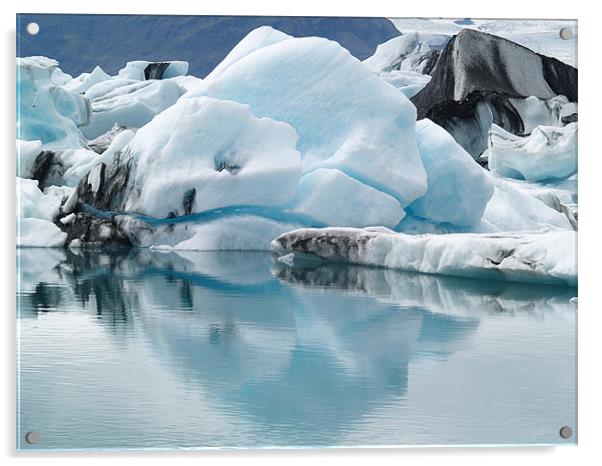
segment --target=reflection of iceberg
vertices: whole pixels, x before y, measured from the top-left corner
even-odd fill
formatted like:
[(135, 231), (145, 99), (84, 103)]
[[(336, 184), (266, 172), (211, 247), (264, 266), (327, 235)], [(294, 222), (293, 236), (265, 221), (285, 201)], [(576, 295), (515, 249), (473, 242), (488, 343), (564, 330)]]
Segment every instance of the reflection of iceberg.
[[(409, 365), (417, 358), (442, 358), (470, 346), (482, 316), (494, 312), (539, 314), (573, 311), (568, 288), (514, 286), (510, 284), (409, 274), (396, 271), (320, 263), (292, 269), (271, 262), (269, 254), (246, 252), (215, 252), (157, 253), (146, 249), (121, 252), (64, 251), (56, 258), (56, 251), (18, 250), (22, 265), (34, 260), (49, 266), (39, 272), (40, 281), (61, 291), (60, 303), (78, 301), (93, 312), (113, 313), (112, 326), (124, 326), (142, 337), (159, 361), (187, 388), (206, 394), (220, 410), (248, 419), (257, 429), (263, 445), (334, 445), (379, 408), (388, 408), (404, 398), (409, 385)], [(30, 296), (39, 284), (34, 275), (25, 275), (24, 295)]]

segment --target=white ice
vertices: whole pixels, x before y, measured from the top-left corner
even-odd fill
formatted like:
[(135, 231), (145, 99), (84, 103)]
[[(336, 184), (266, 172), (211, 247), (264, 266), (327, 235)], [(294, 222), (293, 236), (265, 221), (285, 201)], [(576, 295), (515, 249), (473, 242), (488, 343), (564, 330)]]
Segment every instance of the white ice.
[[(294, 126), (299, 138), (297, 148), (301, 154), (305, 173), (320, 167), (336, 168), (362, 182), (395, 197), (404, 207), (426, 191), (426, 176), (416, 146), (414, 130), (416, 110), (405, 96), (379, 78), (336, 42), (320, 38), (288, 38), (265, 28), (259, 38), (250, 34), (236, 47), (249, 52), (219, 68), (221, 72), (209, 76), (196, 88), (182, 98), (206, 95), (221, 99), (232, 100), (250, 105), (252, 112), (259, 117), (267, 116)], [(266, 35), (277, 42), (264, 46)]]
[(17, 58), (17, 139), (33, 141), (37, 140), (42, 141), (46, 148), (82, 148), (85, 142), (77, 126), (82, 125), (88, 121), (90, 110), (88, 101), (80, 95), (71, 93), (65, 90), (52, 81), (51, 77), (58, 67), (57, 61), (43, 57), (29, 57), (25, 58)]
[(398, 201), (390, 195), (366, 185), (350, 177), (341, 171), (336, 169), (320, 168), (304, 175), (301, 180), (296, 196), (289, 208), (294, 213), (325, 225), (336, 226), (352, 226), (357, 227), (381, 225), (392, 228), (396, 226), (404, 216), (404, 212)]
[(90, 100), (92, 111), (89, 124), (85, 125), (82, 129), (83, 134), (89, 139), (95, 138), (107, 132), (116, 124), (123, 126), (138, 128), (143, 126), (151, 120), (156, 115), (175, 103), (185, 90), (172, 80), (153, 80), (143, 81), (120, 78), (100, 82), (87, 90), (85, 96)]
[(489, 146), (487, 153), (489, 167), (492, 172), (503, 177), (523, 179), (533, 182), (554, 179), (562, 179), (573, 175), (577, 170), (577, 123), (571, 123), (565, 127), (537, 126), (528, 137), (516, 136), (504, 130), (496, 125), (492, 125), (489, 135)]
[(272, 251), (280, 257), (292, 253), (303, 258), (313, 255), (324, 259), (342, 261), (354, 264), (384, 267), (422, 273), (540, 283), (551, 283), (577, 286), (576, 254), (576, 231), (553, 231), (542, 233), (490, 234), (411, 235), (378, 229), (327, 228), (322, 229), (302, 229), (287, 233), (275, 239), (271, 244)]
[(126, 148), (131, 154), (133, 163), (129, 187), (131, 191), (125, 209), (161, 218), (171, 213), (183, 215), (183, 199), (186, 193), (195, 190), (192, 213), (230, 206), (276, 206), (286, 203), (294, 195), (301, 172), (300, 156), (295, 148), (296, 138), (295, 130), (287, 124), (267, 118), (256, 118), (247, 105), (204, 97), (181, 100), (174, 106), (163, 112), (138, 131)]
[(395, 37), (384, 43), (377, 46), (375, 53), (370, 57), (366, 59), (363, 63), (376, 73), (387, 72), (394, 70), (409, 71), (424, 73), (424, 67), (426, 63), (424, 60), (424, 56), (433, 50), (417, 32), (412, 32)]
[(33, 174), (32, 173), (33, 166), (36, 158), (42, 151), (42, 145), (41, 141), (26, 141), (17, 139), (16, 143), (17, 153), (17, 160), (16, 169), (18, 177), (27, 178), (32, 178)]
[(448, 223), (459, 226), (469, 226), (479, 223), (489, 201), (493, 194), (494, 187), (490, 176), (444, 129), (427, 119), (416, 122), (416, 135), (418, 147), (427, 174), (428, 188), (426, 194), (410, 205), (409, 209), (412, 214), (435, 223)]
[(91, 73), (83, 73), (77, 77), (65, 83), (62, 87), (66, 90), (75, 93), (84, 93), (91, 87), (96, 84), (107, 80), (111, 78), (100, 66), (96, 66)]
[(22, 247), (28, 246), (35, 247), (63, 247), (67, 235), (60, 230), (52, 221), (58, 212), (62, 199), (72, 191), (68, 188), (58, 188), (54, 187), (48, 188), (44, 193), (39, 189), (37, 180), (17, 178), (16, 188), (17, 192), (17, 246)]

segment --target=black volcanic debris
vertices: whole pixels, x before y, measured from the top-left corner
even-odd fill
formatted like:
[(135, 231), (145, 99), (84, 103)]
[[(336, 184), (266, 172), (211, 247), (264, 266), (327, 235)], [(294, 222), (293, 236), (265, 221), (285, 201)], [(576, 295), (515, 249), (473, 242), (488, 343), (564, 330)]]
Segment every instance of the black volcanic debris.
[(144, 71), (145, 80), (154, 79), (158, 79), (158, 80), (162, 79), (165, 72), (171, 63), (168, 62), (156, 62), (152, 63), (149, 63), (146, 67)]
[(64, 172), (64, 168), (60, 160), (53, 151), (43, 151), (35, 158), (32, 170), (32, 179), (37, 180), (39, 188), (42, 190), (46, 187), (52, 185), (52, 181), (57, 178), (62, 176)]
[(123, 209), (123, 205), (125, 201), (125, 193), (130, 171), (130, 163), (129, 154), (120, 152), (115, 155), (111, 163), (107, 165), (102, 163), (92, 169), (100, 172), (93, 175), (98, 177), (98, 186), (93, 186), (90, 180), (92, 175), (92, 171), (82, 178), (77, 188), (77, 195), (80, 201), (100, 210), (118, 211)]
[(518, 111), (510, 100), (535, 96), (541, 99), (549, 99), (558, 95), (565, 95), (570, 102), (577, 102), (577, 69), (556, 59), (537, 54), (529, 49), (506, 39), (471, 29), (464, 29), (450, 40), (440, 56), (432, 72), (432, 79), (422, 90), (411, 99), (417, 109), (417, 119), (428, 118), (448, 130), (461, 145), (476, 158), (486, 147), (487, 132), (492, 122), (514, 134), (522, 135), (525, 125)]
[(106, 217), (99, 217), (83, 211), (74, 212), (74, 218), (69, 222), (63, 225), (60, 221), (56, 224), (67, 234), (66, 244), (68, 245), (74, 240), (78, 240), (81, 246), (106, 246), (129, 247), (134, 246), (129, 238), (122, 229), (115, 215)]
[(104, 153), (108, 148), (116, 136), (122, 132), (126, 129), (132, 129), (122, 125), (116, 124), (108, 132), (94, 139), (90, 140), (87, 144), (88, 148), (99, 154)]

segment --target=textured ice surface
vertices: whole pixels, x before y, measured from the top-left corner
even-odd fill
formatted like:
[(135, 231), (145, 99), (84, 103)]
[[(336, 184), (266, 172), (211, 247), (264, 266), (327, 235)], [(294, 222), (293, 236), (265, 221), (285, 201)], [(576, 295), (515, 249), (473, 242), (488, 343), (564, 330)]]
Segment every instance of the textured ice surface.
[(43, 193), (38, 187), (38, 182), (33, 180), (17, 178), (16, 188), (17, 192), (17, 246), (48, 247), (58, 247), (63, 246), (67, 235), (60, 230), (52, 221), (58, 212), (62, 199), (71, 192), (68, 188), (52, 188)]
[(494, 178), (495, 187), (493, 196), (487, 205), (481, 224), (474, 229), (478, 231), (500, 232), (525, 231), (543, 231), (553, 229), (574, 229), (566, 214), (548, 205), (535, 195), (517, 188), (515, 184), (499, 178)]
[(578, 112), (577, 103), (568, 101), (567, 97), (561, 95), (546, 100), (531, 96), (524, 99), (510, 99), (510, 101), (521, 117), (524, 127), (523, 131), (526, 135), (530, 133), (538, 126), (565, 126), (563, 120)]
[(423, 89), (427, 85), (431, 78), (429, 75), (420, 74), (420, 73), (412, 71), (406, 71), (392, 70), (394, 71), (382, 72), (379, 74), (380, 78), (392, 85), (402, 92), (406, 97), (411, 98)]
[(577, 123), (572, 123), (564, 127), (537, 126), (528, 137), (514, 136), (495, 125), (491, 128), (489, 137), (488, 162), (490, 170), (495, 174), (505, 177), (523, 179), (530, 181), (536, 181), (567, 178), (577, 172)]
[(106, 164), (110, 164), (114, 155), (125, 147), (133, 137), (136, 132), (126, 129), (117, 134), (104, 152), (100, 154), (88, 149), (72, 150), (68, 150), (56, 153), (55, 157), (61, 164), (63, 174), (59, 180), (55, 180), (53, 184), (59, 184), (72, 187), (76, 187), (82, 178), (91, 170), (102, 163)]
[(17, 162), (16, 166), (17, 176), (24, 178), (32, 178), (32, 171), (36, 157), (42, 152), (42, 145), (41, 141), (25, 141), (17, 139), (16, 150), (17, 148)]
[(96, 66), (91, 73), (83, 73), (79, 76), (67, 82), (63, 86), (63, 88), (68, 91), (76, 93), (84, 93), (91, 87), (96, 84), (107, 80), (111, 78), (109, 75), (104, 72), (100, 66)]
[(128, 197), (124, 209), (162, 218), (172, 213), (176, 216), (236, 205), (252, 205), (273, 206), (283, 204), (291, 199), (297, 186), (301, 170), (299, 153), (295, 150), (296, 136), (294, 129), (284, 123), (254, 116), (246, 105), (203, 97), (181, 100), (138, 131), (126, 148), (132, 159), (132, 172), (129, 177)]
[(481, 219), (487, 205), (493, 193), (493, 183), (487, 172), (473, 160), (471, 156), (442, 128), (427, 119), (416, 122), (416, 137), (420, 154), (427, 173), (428, 189), (425, 195), (415, 201), (409, 206), (409, 210), (413, 215), (424, 218), (435, 223), (448, 223), (459, 226), (465, 226), (477, 224)]
[(116, 78), (100, 82), (86, 90), (85, 96), (91, 101), (92, 112), (89, 123), (82, 128), (83, 134), (89, 139), (93, 139), (107, 132), (116, 124), (131, 127), (138, 128), (146, 124), (156, 115), (175, 103), (185, 90), (172, 80), (155, 80), (143, 81), (120, 78)]
[(347, 262), (354, 264), (384, 267), (416, 272), (467, 277), (499, 279), (528, 282), (561, 284), (577, 286), (577, 275), (575, 255), (576, 245), (576, 233), (572, 231), (553, 231), (544, 233), (518, 234), (481, 234), (411, 235), (379, 229), (327, 228), (323, 229), (303, 229), (290, 232), (275, 239), (271, 244), (272, 251), (280, 257), (294, 252), (293, 265), (296, 260), (316, 256), (322, 259)]
[(380, 225), (392, 228), (396, 226), (405, 214), (398, 201), (389, 195), (364, 184), (350, 177), (341, 171), (336, 169), (321, 168), (304, 175), (301, 180), (296, 196), (289, 209), (296, 213), (325, 225), (336, 226), (352, 226), (356, 227)]
[(87, 123), (90, 110), (88, 101), (80, 95), (71, 93), (63, 89), (51, 80), (52, 73), (57, 70), (58, 62), (44, 57), (29, 57), (25, 58), (17, 58), (17, 139), (33, 141), (40, 140), (46, 147), (59, 148), (75, 148), (84, 146), (84, 141), (77, 126)]
[(415, 32), (411, 32), (394, 38), (378, 46), (374, 54), (363, 62), (372, 70), (377, 73), (388, 72), (393, 70), (412, 71), (424, 74), (431, 70), (434, 65), (437, 56), (421, 35)]
[[(299, 138), (297, 148), (301, 154), (305, 173), (320, 167), (336, 168), (364, 183), (398, 198), (403, 208), (425, 192), (426, 178), (416, 146), (414, 133), (415, 109), (405, 96), (382, 80), (335, 42), (319, 38), (288, 39), (275, 32), (257, 37), (251, 33), (237, 47), (250, 53), (237, 55), (237, 59), (214, 75), (209, 76), (196, 88), (183, 98), (204, 95), (248, 104), (254, 114), (260, 117), (266, 116), (288, 123), (295, 128)], [(266, 35), (279, 41), (263, 46)]]

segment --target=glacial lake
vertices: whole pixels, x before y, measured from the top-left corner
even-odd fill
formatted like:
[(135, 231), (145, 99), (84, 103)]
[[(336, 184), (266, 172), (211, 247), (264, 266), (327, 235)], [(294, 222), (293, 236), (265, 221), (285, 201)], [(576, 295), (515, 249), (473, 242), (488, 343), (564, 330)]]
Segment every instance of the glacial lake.
[[(570, 301), (577, 289), (419, 275), (387, 270), (312, 262), (293, 269), (274, 261), (268, 252), (155, 252), (148, 250), (102, 252), (49, 249), (21, 249), (16, 252), (20, 274), (17, 299), (18, 360), (17, 445), (19, 449), (169, 449), (217, 447), (297, 447), (397, 445), (545, 444), (576, 443), (576, 434), (564, 441), (558, 431), (565, 424), (576, 430), (576, 303)], [(38, 433), (39, 442), (31, 446), (23, 439), (30, 430)]]

